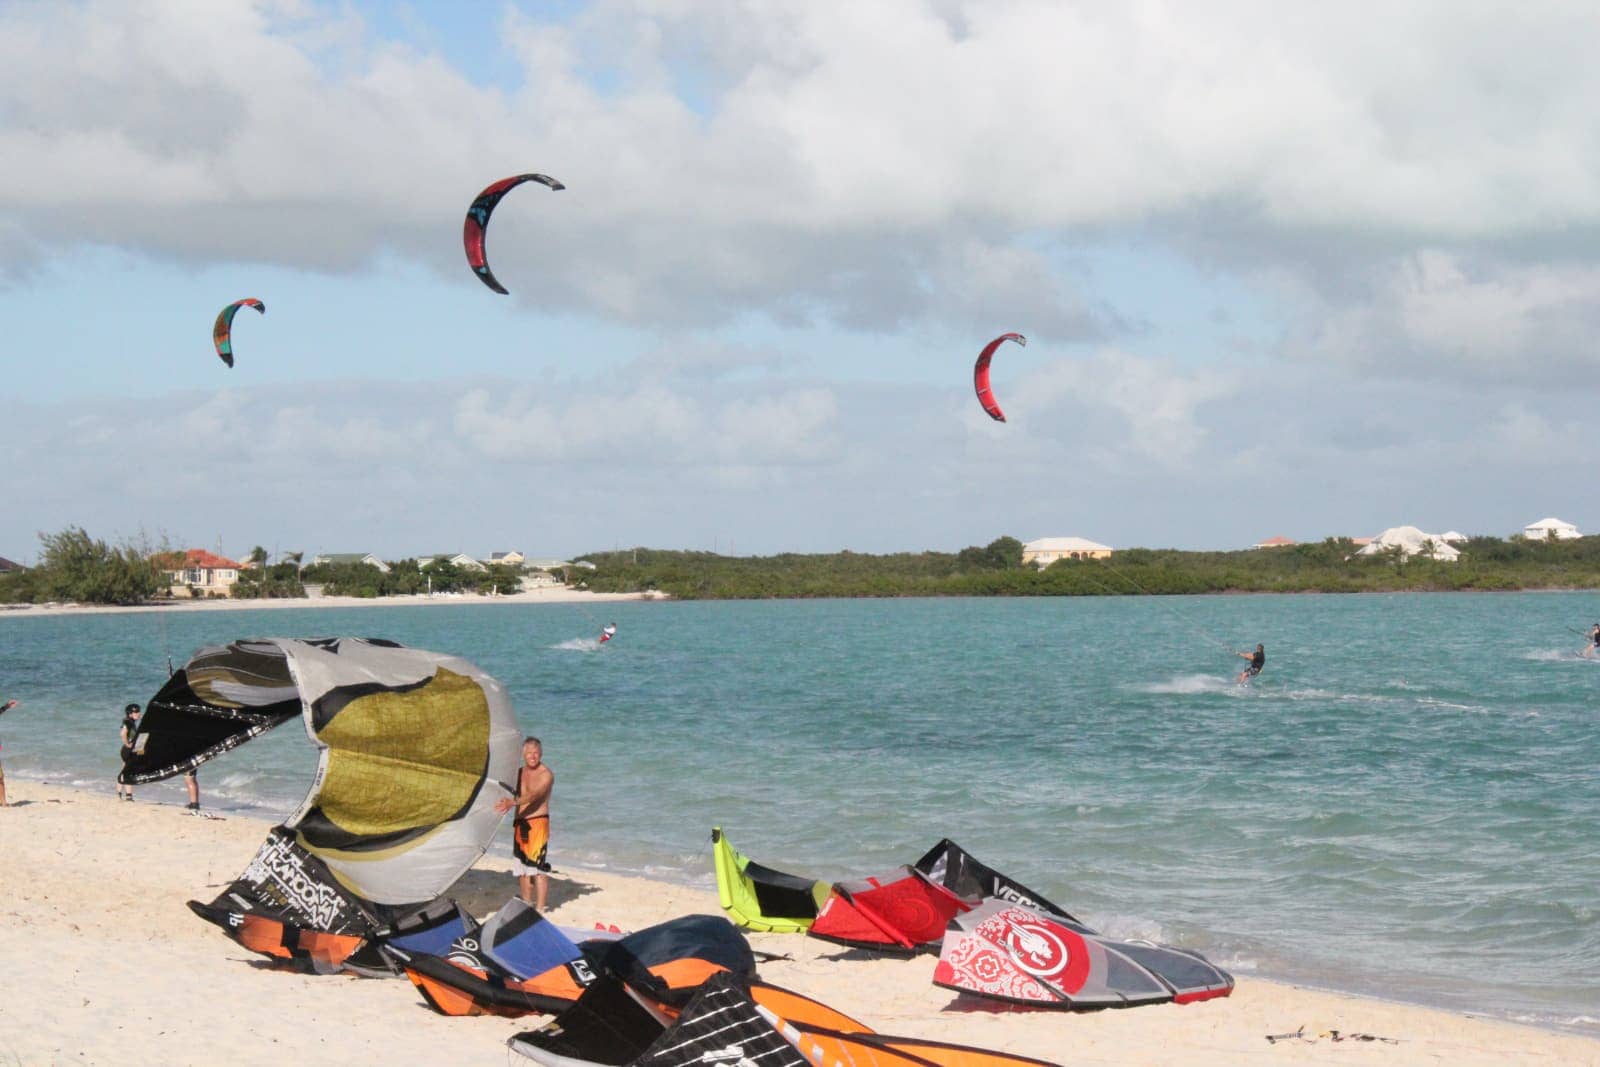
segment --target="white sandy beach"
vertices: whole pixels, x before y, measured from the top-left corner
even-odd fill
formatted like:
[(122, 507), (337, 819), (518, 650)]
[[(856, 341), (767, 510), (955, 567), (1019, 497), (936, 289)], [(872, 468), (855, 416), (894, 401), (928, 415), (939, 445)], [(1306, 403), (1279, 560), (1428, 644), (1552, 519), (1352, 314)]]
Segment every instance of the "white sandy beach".
[[(305, 976), (276, 969), (189, 912), (187, 899), (210, 899), (251, 859), (269, 824), (249, 817), (206, 820), (149, 800), (118, 804), (108, 782), (103, 794), (13, 779), (6, 783), (13, 806), (0, 811), (0, 960), (4, 961), (0, 1016), (0, 1064), (229, 1064), (508, 1063), (505, 1039), (546, 1019), (448, 1018), (433, 1013), (407, 981)], [(1227, 1000), (1080, 1014), (958, 1011), (956, 995), (931, 985), (932, 956), (903, 960), (849, 958), (839, 947), (797, 936), (756, 934), (752, 946), (795, 958), (761, 965), (762, 976), (836, 1006), (880, 1030), (985, 1046), (1068, 1064), (1382, 1063), (1387, 1064), (1600, 1064), (1600, 1041), (1424, 1008), (1329, 993), (1245, 978)], [(633, 930), (680, 914), (718, 912), (715, 891), (571, 868), (553, 878), (550, 915), (559, 922), (584, 928), (600, 920)], [(455, 895), (481, 918), (516, 890), (507, 856), (489, 855), (462, 880)], [(1265, 1041), (1303, 1026), (1310, 1037), (1331, 1030), (1382, 1035), (1396, 1042)], [(560, 813), (554, 836), (559, 867)]]
[(367, 598), (343, 596), (325, 596), (291, 599), (198, 599), (180, 598), (137, 605), (119, 606), (70, 603), (19, 604), (0, 604), (0, 618), (57, 615), (145, 612), (318, 609), (392, 606), (499, 605), (557, 603), (595, 604), (622, 601), (644, 601), (669, 599), (662, 593), (603, 593), (558, 586), (552, 586), (518, 593), (489, 596), (470, 594), (447, 594)]

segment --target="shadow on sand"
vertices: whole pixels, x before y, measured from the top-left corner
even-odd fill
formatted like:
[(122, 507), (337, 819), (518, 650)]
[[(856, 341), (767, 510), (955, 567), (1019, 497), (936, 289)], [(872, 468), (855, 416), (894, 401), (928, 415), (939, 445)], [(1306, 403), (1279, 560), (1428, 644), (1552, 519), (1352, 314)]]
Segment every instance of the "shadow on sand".
[[(466, 872), (444, 895), (461, 903), (472, 915), (482, 918), (496, 911), (510, 898), (518, 894), (518, 876), (509, 872), (473, 869)], [(551, 877), (546, 910), (552, 910), (564, 904), (599, 891), (596, 885), (558, 874)]]

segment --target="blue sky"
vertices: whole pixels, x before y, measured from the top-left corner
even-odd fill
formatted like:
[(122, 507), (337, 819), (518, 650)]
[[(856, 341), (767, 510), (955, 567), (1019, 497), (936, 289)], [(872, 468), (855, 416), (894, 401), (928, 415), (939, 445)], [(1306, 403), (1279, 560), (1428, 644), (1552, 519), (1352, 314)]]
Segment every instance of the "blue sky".
[[(1600, 287), (1600, 132), (1590, 106), (1600, 79), (1579, 42), (1595, 39), (1600, 14), (1559, 4), (1520, 11), (1514, 28), (1491, 8), (1419, 2), (1373, 31), (1364, 13), (1230, 2), (1212, 6), (886, 0), (876, 5), (624, 2), (511, 4), (24, 2), (0, 7), (0, 154), (29, 163), (0, 174), (0, 361), (11, 389), (0, 556), (31, 559), (39, 533), (77, 524), (104, 538), (149, 537), (243, 554), (254, 544), (399, 556), (444, 548), (558, 554), (629, 544), (754, 552), (953, 549), (999, 537), (1084, 536), (1119, 546), (1237, 547), (1277, 533), (1305, 540), (1400, 525), (1504, 534), (1546, 514), (1600, 527), (1585, 468), (1600, 362), (1592, 345)], [(503, 200), (489, 233), (490, 261), (512, 296), (492, 294), (466, 269), (459, 238), (466, 203), (490, 180), (530, 170), (556, 175), (565, 192), (525, 184)], [(972, 398), (971, 362), (986, 340), (1012, 330), (1031, 340), (996, 357), (994, 382), (1011, 421), (991, 423)], [(220, 306), (249, 295), (268, 307), (237, 320), (233, 371), (211, 353), (209, 326)]]

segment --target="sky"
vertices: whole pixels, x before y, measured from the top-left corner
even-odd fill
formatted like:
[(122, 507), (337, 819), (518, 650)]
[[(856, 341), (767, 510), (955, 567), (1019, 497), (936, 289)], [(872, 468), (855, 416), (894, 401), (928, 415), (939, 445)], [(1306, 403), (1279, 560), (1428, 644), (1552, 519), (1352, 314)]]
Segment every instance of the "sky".
[[(1268, 537), (1369, 536), (1396, 525), (1504, 536), (1551, 515), (1600, 533), (1594, 462), (1600, 314), (1600, 10), (1590, 3), (1350, 5), (992, 0), (615, 0), (472, 4), (198, 0), (0, 0), (0, 366), (5, 394), (0, 557), (35, 560), (41, 535), (77, 525), (110, 542), (155, 541), (242, 556), (257, 544), (273, 551), (564, 555), (636, 545), (729, 553), (951, 551), (1001, 537), (1081, 536), (1118, 547), (1241, 548)], [(502, 199), (488, 232), (489, 262), (510, 296), (490, 292), (467, 267), (460, 235), (467, 205), (492, 180), (532, 171), (557, 177), (564, 191), (524, 183)], [(993, 422), (975, 400), (971, 367), (984, 343), (1007, 331), (1028, 337), (997, 352), (991, 382), (1008, 421)], [(233, 369), (216, 358), (209, 331), (220, 307), (247, 296), (266, 303), (235, 321)]]

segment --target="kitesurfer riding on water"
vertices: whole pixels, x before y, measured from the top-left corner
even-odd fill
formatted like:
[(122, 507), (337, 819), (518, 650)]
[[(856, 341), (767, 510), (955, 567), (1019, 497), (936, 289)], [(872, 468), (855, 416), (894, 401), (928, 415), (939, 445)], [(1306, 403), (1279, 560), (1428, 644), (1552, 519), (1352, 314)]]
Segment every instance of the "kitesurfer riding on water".
[(1600, 655), (1600, 622), (1596, 622), (1592, 627), (1589, 636), (1591, 644), (1584, 649), (1580, 654), (1590, 658)]
[(603, 628), (598, 641), (603, 644), (607, 642), (614, 636), (617, 631), (617, 626), (613, 623), (607, 623)]
[(1250, 663), (1248, 667), (1238, 675), (1236, 680), (1238, 684), (1243, 684), (1260, 673), (1265, 663), (1264, 645), (1259, 642), (1253, 652), (1235, 652), (1237, 656), (1248, 659)]

